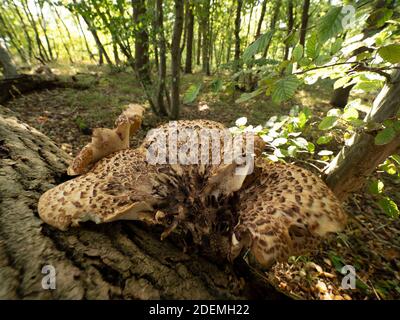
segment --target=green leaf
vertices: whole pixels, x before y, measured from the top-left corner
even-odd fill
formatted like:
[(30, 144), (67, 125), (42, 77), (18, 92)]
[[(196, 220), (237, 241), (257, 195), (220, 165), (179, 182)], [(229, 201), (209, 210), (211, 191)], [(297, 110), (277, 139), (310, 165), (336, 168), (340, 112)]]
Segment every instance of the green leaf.
[(375, 137), (375, 144), (378, 145), (384, 145), (390, 142), (395, 138), (396, 134), (396, 132), (394, 128), (392, 127), (387, 127), (378, 133)]
[(183, 102), (184, 104), (188, 104), (193, 103), (196, 99), (199, 93), (202, 86), (202, 84), (200, 83), (198, 84), (192, 84), (185, 93), (184, 95)]
[(295, 157), (297, 152), (297, 147), (292, 145), (293, 146), (289, 146), (287, 151), (288, 153), (288, 155), (292, 156), (290, 157)]
[(398, 164), (396, 165), (400, 165), (400, 155), (396, 154), (394, 154), (390, 157)]
[(342, 116), (344, 120), (354, 119), (358, 119), (359, 115), (358, 111), (354, 108), (348, 108), (346, 107)]
[(335, 90), (341, 87), (342, 87), (348, 83), (351, 79), (351, 77), (345, 76), (343, 77), (342, 77), (336, 80), (333, 87)]
[(342, 24), (342, 20), (344, 16), (341, 12), (342, 7), (332, 7), (320, 20), (317, 24), (317, 29), (319, 41), (323, 43), (335, 36), (343, 30)]
[(319, 129), (322, 130), (328, 130), (336, 126), (338, 119), (338, 117), (334, 116), (327, 116), (322, 120), (318, 126)]
[(297, 89), (300, 84), (300, 82), (297, 78), (297, 77), (292, 75), (282, 79), (278, 80), (275, 84), (275, 86), (272, 95), (272, 99), (275, 103), (279, 103), (286, 100), (290, 99), (293, 96)]
[(297, 62), (302, 58), (303, 54), (303, 46), (300, 44), (299, 44), (293, 49), (292, 56), (292, 60), (296, 62)]
[(382, 209), (389, 217), (394, 218), (398, 218), (399, 216), (399, 210), (396, 204), (393, 200), (388, 197), (382, 197), (378, 202), (379, 205)]
[(400, 62), (400, 45), (396, 44), (392, 44), (382, 47), (378, 50), (378, 54), (380, 55), (382, 59), (393, 64), (398, 63)]
[(279, 146), (283, 145), (287, 143), (287, 139), (285, 138), (279, 138), (275, 139), (272, 143), (272, 145), (276, 147)]
[(375, 195), (378, 195), (382, 193), (383, 192), (384, 184), (382, 181), (378, 180), (373, 180), (369, 185), (369, 192)]
[[(321, 46), (318, 41), (317, 34), (315, 33), (313, 33), (308, 39), (306, 43), (306, 53), (307, 57), (313, 60), (318, 56), (321, 48)], [(303, 66), (303, 61), (302, 64)]]
[(261, 94), (264, 90), (261, 88), (257, 90), (249, 93), (243, 93), (236, 101), (235, 99), (235, 103), (242, 103), (247, 101)]
[(310, 153), (314, 153), (315, 149), (315, 145), (311, 142), (309, 142), (308, 141), (307, 148)]
[(321, 145), (329, 143), (332, 139), (332, 137), (330, 136), (320, 136), (317, 141), (316, 143), (319, 145)]
[(213, 80), (211, 83), (211, 88), (214, 93), (215, 93), (219, 92), (222, 88), (223, 84), (223, 81), (222, 80), (218, 78), (218, 79)]
[(271, 40), (273, 33), (272, 31), (268, 31), (262, 35), (245, 49), (245, 50), (242, 57), (243, 58), (243, 62), (247, 63), (248, 62), (253, 58), (255, 54), (264, 50), (268, 42)]
[(375, 79), (377, 80), (368, 80), (364, 81), (362, 80), (357, 82), (357, 84), (352, 88), (355, 90), (361, 90), (365, 92), (372, 92), (378, 90), (382, 88), (384, 82), (381, 80)]
[(301, 137), (299, 137), (297, 138), (291, 141), (293, 141), (293, 142), (298, 148), (307, 150), (308, 146), (308, 141), (305, 139)]
[(339, 38), (337, 38), (333, 44), (332, 43), (330, 51), (331, 55), (332, 55), (336, 54), (342, 47), (343, 39)]

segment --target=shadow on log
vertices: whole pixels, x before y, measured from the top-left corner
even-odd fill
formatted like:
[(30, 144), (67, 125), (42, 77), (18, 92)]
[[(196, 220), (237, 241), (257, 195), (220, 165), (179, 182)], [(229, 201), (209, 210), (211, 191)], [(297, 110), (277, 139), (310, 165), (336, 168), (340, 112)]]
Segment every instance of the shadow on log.
[[(136, 222), (119, 222), (100, 225), (88, 224), (62, 232), (42, 223), (37, 214), (37, 203), (41, 194), (55, 185), (67, 179), (65, 171), (70, 158), (47, 137), (35, 129), (19, 121), (11, 111), (0, 105), (0, 299), (7, 299), (244, 299), (248, 298), (269, 299), (281, 299), (286, 297), (274, 289), (262, 278), (242, 266), (216, 265), (201, 257), (184, 253), (169, 241), (160, 242), (158, 233), (148, 230)], [(42, 268), (47, 265), (52, 265), (56, 271), (56, 290), (46, 290), (42, 288), (43, 277)]]
[(26, 93), (33, 91), (37, 91), (46, 89), (65, 88), (71, 88), (84, 90), (89, 88), (90, 86), (70, 81), (63, 81), (54, 76), (55, 77), (49, 77), (38, 75), (21, 75), (14, 78), (9, 78), (0, 80), (0, 103), (4, 103), (12, 98), (20, 95)]

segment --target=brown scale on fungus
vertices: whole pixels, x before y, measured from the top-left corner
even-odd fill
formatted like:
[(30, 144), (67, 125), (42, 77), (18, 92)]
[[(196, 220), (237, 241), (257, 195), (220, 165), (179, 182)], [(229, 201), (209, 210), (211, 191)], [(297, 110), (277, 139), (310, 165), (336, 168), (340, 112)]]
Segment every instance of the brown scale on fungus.
[[(210, 163), (202, 165), (165, 164), (150, 164), (147, 160), (147, 151), (159, 135), (164, 134), (168, 138), (170, 128), (168, 124), (161, 126), (150, 132), (139, 148), (129, 150), (129, 138), (141, 127), (143, 108), (133, 104), (115, 121), (116, 129), (98, 129), (93, 132), (92, 142), (83, 148), (67, 170), (69, 174), (79, 176), (47, 191), (40, 199), (38, 206), (40, 217), (47, 223), (62, 230), (89, 220), (99, 224), (119, 220), (137, 220), (163, 227), (162, 240), (172, 233), (191, 234), (195, 245), (219, 258), (224, 256), (231, 261), (247, 253), (249, 262), (266, 269), (275, 262), (313, 248), (322, 237), (341, 230), (345, 226), (346, 217), (338, 200), (320, 179), (307, 170), (290, 164), (272, 163), (259, 156), (264, 148), (260, 138), (256, 139), (254, 171), (243, 165), (244, 175), (235, 174), (238, 164), (233, 161), (229, 163)], [(201, 135), (204, 129), (227, 130), (222, 124), (207, 119), (175, 122), (178, 134), (189, 128)], [(236, 146), (221, 148), (219, 155), (220, 160)], [(211, 144), (207, 146), (210, 151), (216, 149)], [(218, 138), (223, 147), (224, 139)], [(247, 153), (242, 148), (242, 155)]]

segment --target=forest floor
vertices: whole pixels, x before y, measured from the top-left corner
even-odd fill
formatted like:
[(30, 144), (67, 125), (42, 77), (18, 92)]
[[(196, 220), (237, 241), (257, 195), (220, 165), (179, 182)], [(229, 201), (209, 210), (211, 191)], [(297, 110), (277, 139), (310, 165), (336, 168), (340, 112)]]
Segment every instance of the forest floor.
[[(336, 237), (324, 241), (319, 250), (307, 256), (292, 257), (287, 263), (278, 263), (263, 277), (278, 289), (294, 298), (305, 299), (400, 299), (400, 219), (392, 219), (386, 216), (377, 205), (374, 197), (367, 192), (360, 192), (352, 195), (344, 206), (350, 217), (350, 222), (345, 230)], [(79, 82), (91, 84), (88, 90), (60, 89), (36, 92), (15, 98), (4, 105), (18, 114), (21, 120), (33, 126), (47, 135), (60, 147), (73, 156), (90, 140), (91, 129), (97, 127), (112, 127), (116, 117), (127, 104), (134, 103), (147, 104), (141, 87), (130, 72), (110, 71), (106, 67), (90, 66), (70, 66), (54, 65), (51, 70), (62, 77), (76, 76)], [(248, 124), (263, 124), (273, 115), (287, 114), (293, 105), (308, 106), (316, 117), (330, 109), (329, 100), (330, 88), (315, 86), (302, 90), (290, 101), (279, 107), (273, 105), (266, 96), (239, 105), (234, 102), (242, 92), (232, 90), (215, 93), (209, 88), (212, 78), (196, 73), (192, 75), (184, 75), (182, 81), (182, 93), (193, 83), (203, 82), (202, 90), (195, 104), (182, 106), (181, 119), (209, 119), (221, 122), (229, 127), (234, 125), (236, 119), (247, 116)], [(380, 178), (385, 182), (385, 190), (400, 206), (400, 181), (384, 173), (378, 173)], [(340, 286), (344, 275), (340, 271), (344, 265), (350, 265), (355, 267), (357, 278), (356, 289), (345, 289)], [(148, 130), (163, 122), (148, 111), (145, 115), (141, 131), (133, 140), (134, 147), (142, 140)], [(366, 103), (370, 103), (371, 99), (364, 98)]]

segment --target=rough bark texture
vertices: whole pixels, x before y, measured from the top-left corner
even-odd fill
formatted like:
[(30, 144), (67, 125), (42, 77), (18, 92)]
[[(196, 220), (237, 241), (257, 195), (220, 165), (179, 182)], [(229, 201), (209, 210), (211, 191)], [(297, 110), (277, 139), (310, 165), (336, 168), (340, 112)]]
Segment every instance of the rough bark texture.
[[(42, 193), (67, 178), (65, 171), (70, 158), (47, 137), (31, 127), (17, 120), (10, 110), (0, 106), (0, 299), (130, 299), (157, 299), (161, 298), (182, 299), (211, 299), (222, 298), (226, 299), (249, 298), (281, 298), (282, 296), (254, 275), (242, 273), (243, 278), (237, 275), (230, 266), (219, 266), (193, 254), (187, 254), (173, 244), (172, 240), (160, 242), (158, 232), (149, 230), (137, 223), (128, 221), (101, 225), (87, 224), (63, 233), (41, 222), (37, 214), (37, 202)], [(42, 268), (46, 265), (53, 265), (56, 270), (56, 290), (42, 290)]]
[(133, 21), (135, 29), (135, 63), (136, 69), (139, 75), (144, 83), (150, 83), (150, 75), (149, 52), (149, 37), (145, 26), (147, 25), (146, 20), (146, 16), (147, 12), (146, 8), (146, 4), (144, 0), (132, 0), (133, 14)]
[(307, 31), (307, 27), (308, 25), (309, 13), (308, 15), (310, 4), (310, 0), (304, 0), (302, 10), (301, 26), (300, 35), (300, 40), (299, 42), (304, 48)]
[(180, 43), (182, 34), (183, 24), (183, 20), (184, 6), (182, 1), (176, 0), (175, 3), (175, 21), (173, 31), (171, 47), (171, 74), (172, 78), (171, 93), (171, 119), (178, 119), (179, 115), (180, 103), (179, 99), (180, 77), (180, 64), (181, 60), (180, 49)]
[(240, 36), (241, 18), (242, 0), (237, 0), (236, 16), (235, 21), (235, 32), (234, 30), (235, 36), (235, 52), (234, 56), (237, 63), (240, 58), (240, 47), (241, 41)]
[[(375, 145), (374, 140), (378, 130), (366, 131), (355, 134), (347, 145), (338, 154), (325, 170), (327, 184), (332, 189), (339, 199), (344, 199), (351, 193), (361, 188), (364, 184), (367, 178), (375, 169), (380, 164), (390, 155), (399, 151), (400, 145), (400, 133), (389, 143), (384, 145)], [(392, 76), (392, 84), (385, 85), (378, 96), (375, 100), (373, 106), (364, 121), (380, 123), (387, 119), (394, 119), (400, 110), (400, 71), (396, 70)]]
[(187, 25), (187, 39), (186, 52), (185, 69), (185, 73), (192, 73), (192, 59), (193, 49), (192, 51), (193, 46), (194, 26), (194, 15), (192, 7), (188, 7), (187, 20), (188, 18)]

